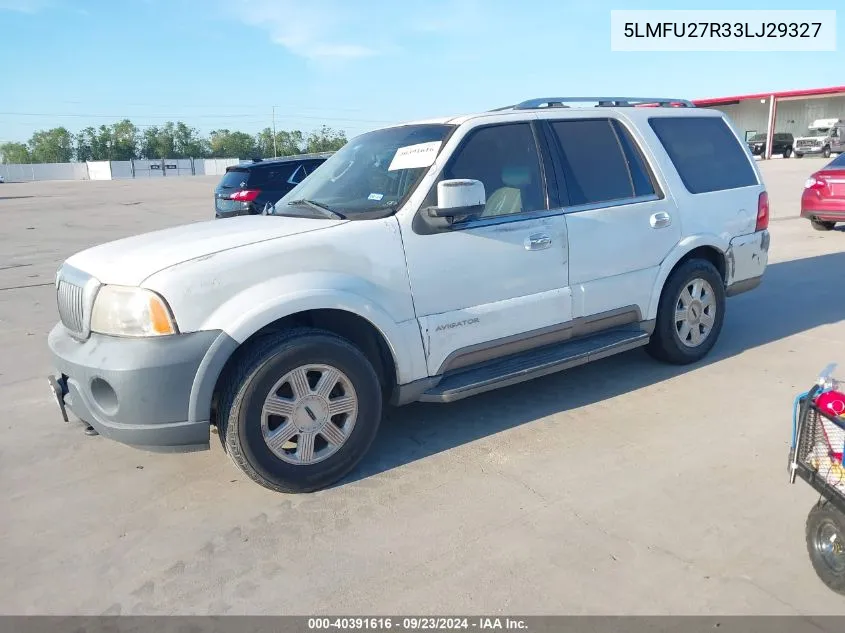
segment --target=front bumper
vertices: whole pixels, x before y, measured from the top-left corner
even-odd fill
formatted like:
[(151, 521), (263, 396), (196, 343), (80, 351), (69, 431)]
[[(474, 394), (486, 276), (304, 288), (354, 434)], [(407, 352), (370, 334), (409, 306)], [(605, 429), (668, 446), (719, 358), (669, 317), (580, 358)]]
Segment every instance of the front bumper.
[(793, 151), (797, 154), (807, 155), (810, 154), (821, 154), (823, 151), (823, 146), (813, 146), (799, 147), (795, 146)]
[(768, 262), (768, 252), (770, 245), (770, 235), (768, 230), (762, 230), (754, 233), (734, 238), (730, 243), (726, 256), (727, 269), (726, 274), (726, 295), (733, 296), (751, 290), (760, 284)]
[(192, 386), (203, 359), (221, 332), (208, 331), (162, 337), (140, 339), (115, 337), (93, 334), (84, 343), (72, 338), (62, 324), (57, 324), (48, 336), (48, 344), (57, 373), (50, 382), (60, 391), (58, 398), (61, 404), (103, 436), (130, 445), (151, 450), (182, 451), (209, 448), (209, 420), (190, 420), (189, 405)]

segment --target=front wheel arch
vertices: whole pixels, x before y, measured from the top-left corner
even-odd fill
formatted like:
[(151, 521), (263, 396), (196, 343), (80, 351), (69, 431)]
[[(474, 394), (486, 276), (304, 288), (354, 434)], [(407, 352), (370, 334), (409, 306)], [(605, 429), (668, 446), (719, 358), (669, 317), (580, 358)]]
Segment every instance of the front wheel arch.
[[(374, 367), (384, 394), (390, 395), (398, 383), (397, 368), (392, 350), (384, 334), (370, 321), (354, 313), (343, 310), (331, 309), (314, 309), (291, 314), (271, 322), (254, 333), (242, 343), (231, 348), (224, 363), (214, 378), (212, 391), (207, 401), (206, 411), (211, 411), (212, 422), (216, 422), (216, 407), (219, 394), (224, 389), (232, 368), (237, 365), (241, 356), (255, 341), (296, 328), (314, 328), (340, 336), (359, 349)], [(198, 410), (202, 410), (203, 402), (197, 402)]]

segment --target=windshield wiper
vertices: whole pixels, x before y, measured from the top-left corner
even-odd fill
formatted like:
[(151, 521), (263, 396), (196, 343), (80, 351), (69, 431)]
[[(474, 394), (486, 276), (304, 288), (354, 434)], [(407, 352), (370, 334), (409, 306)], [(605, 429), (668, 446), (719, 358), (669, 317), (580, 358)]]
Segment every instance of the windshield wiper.
[(303, 206), (319, 212), (325, 216), (335, 219), (346, 219), (345, 216), (333, 210), (329, 207), (323, 204), (307, 199), (299, 199), (288, 202), (288, 206)]

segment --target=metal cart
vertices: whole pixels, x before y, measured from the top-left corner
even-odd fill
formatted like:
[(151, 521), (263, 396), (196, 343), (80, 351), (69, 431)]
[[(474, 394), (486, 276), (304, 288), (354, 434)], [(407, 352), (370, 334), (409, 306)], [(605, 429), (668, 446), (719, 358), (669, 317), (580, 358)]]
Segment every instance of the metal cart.
[(832, 364), (825, 368), (812, 388), (796, 397), (793, 410), (792, 440), (789, 458), (790, 483), (795, 483), (796, 477), (803, 480), (820, 493), (820, 498), (810, 511), (806, 523), (805, 536), (809, 557), (819, 578), (833, 591), (845, 595), (845, 466), (842, 461), (845, 448), (845, 417), (835, 415), (817, 405), (819, 396), (832, 390), (843, 391), (845, 382), (834, 377), (837, 365)]

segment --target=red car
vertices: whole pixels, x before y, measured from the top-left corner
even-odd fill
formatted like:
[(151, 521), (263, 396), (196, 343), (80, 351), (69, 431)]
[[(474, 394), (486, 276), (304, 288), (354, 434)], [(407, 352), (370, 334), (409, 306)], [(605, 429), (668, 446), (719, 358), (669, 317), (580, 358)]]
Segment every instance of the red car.
[(808, 218), (815, 229), (825, 231), (833, 229), (837, 222), (845, 222), (845, 154), (841, 154), (821, 170), (815, 173), (806, 181), (801, 202), (801, 217)]

